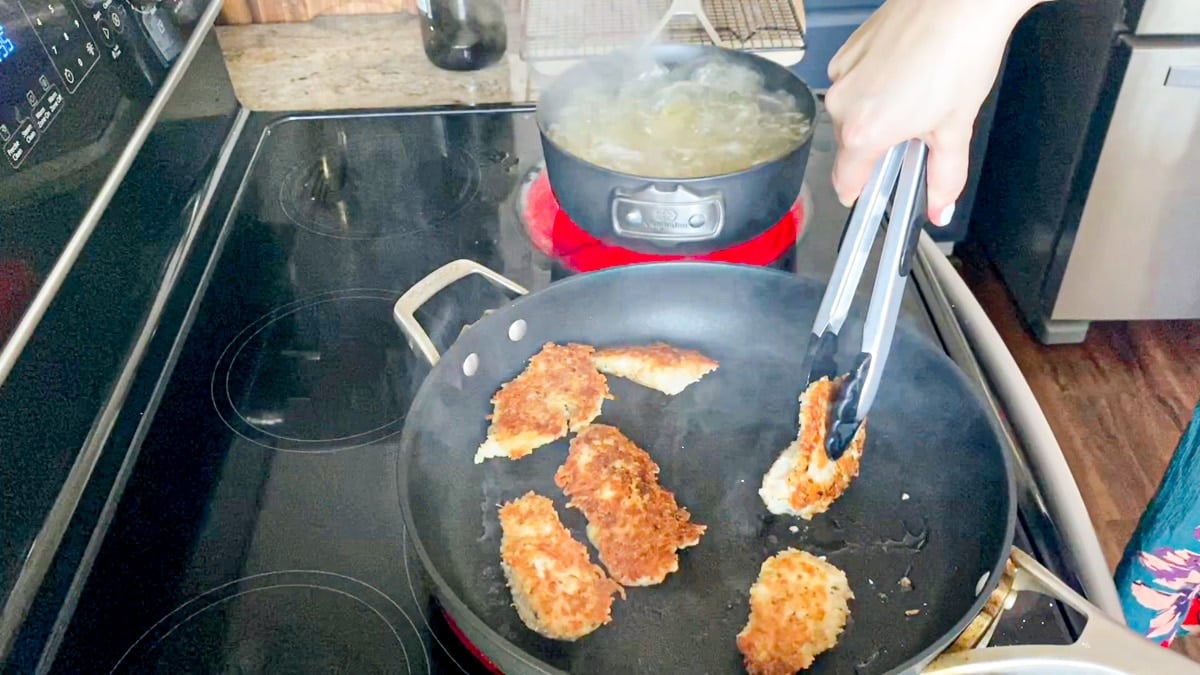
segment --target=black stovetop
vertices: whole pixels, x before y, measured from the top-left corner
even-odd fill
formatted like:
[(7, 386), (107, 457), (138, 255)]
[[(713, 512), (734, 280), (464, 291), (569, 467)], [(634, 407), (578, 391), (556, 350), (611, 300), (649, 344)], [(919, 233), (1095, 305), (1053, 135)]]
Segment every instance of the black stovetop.
[[(255, 154), (235, 200), (211, 265), (210, 281), (197, 292), (192, 323), (101, 548), (53, 665), (57, 672), (485, 672), (442, 622), (419, 562), (408, 548), (399, 503), (394, 456), (408, 405), (427, 370), (391, 319), (391, 306), (404, 290), (446, 261), (472, 258), (535, 290), (557, 276), (553, 263), (533, 251), (515, 213), (517, 186), (540, 159), (535, 126), (528, 111), (292, 118), (267, 124), (261, 138), (244, 139)], [(827, 123), (819, 127), (808, 174), (815, 205), (796, 259), (800, 271), (824, 276), (831, 268), (844, 215), (828, 184), (832, 145)], [(504, 299), (486, 286), (465, 282), (441, 294), (420, 316), (439, 346), (448, 346), (464, 325)], [(1024, 597), (1004, 620), (996, 642), (1068, 642), (1061, 614), (1050, 602)], [(904, 308), (933, 329), (918, 293), (909, 292)]]

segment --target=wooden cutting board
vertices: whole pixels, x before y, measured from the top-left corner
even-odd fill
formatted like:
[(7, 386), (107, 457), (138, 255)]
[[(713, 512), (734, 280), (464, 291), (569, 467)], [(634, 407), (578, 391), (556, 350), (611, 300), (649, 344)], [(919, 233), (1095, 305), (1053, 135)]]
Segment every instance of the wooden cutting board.
[(416, 0), (225, 0), (220, 16), (220, 23), (232, 25), (267, 23), (284, 23), (305, 22), (322, 15), (339, 15), (408, 13), (416, 14)]

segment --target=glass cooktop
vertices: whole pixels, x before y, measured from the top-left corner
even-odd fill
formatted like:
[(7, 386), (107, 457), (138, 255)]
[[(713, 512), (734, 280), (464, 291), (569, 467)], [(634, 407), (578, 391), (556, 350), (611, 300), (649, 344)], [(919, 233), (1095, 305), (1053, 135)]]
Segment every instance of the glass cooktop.
[[(531, 246), (513, 203), (521, 181), (541, 160), (536, 129), (529, 111), (506, 111), (286, 118), (265, 125), (262, 138), (243, 139), (256, 153), (235, 201), (226, 218), (208, 282), (197, 294), (192, 323), (152, 422), (145, 425), (138, 458), (53, 663), (55, 672), (391, 673), (488, 672), (442, 619), (423, 571), (408, 544), (399, 505), (394, 456), (407, 409), (427, 370), (391, 319), (391, 306), (406, 289), (441, 264), (462, 257), (474, 259), (535, 290), (563, 272)], [(795, 264), (801, 273), (829, 274), (845, 214), (827, 185), (833, 146), (827, 122), (819, 126), (809, 170), (814, 206)], [(491, 287), (466, 281), (440, 294), (419, 316), (441, 348), (452, 342), (464, 325), (505, 300)], [(1062, 617), (1052, 603), (1024, 598), (1002, 623), (997, 641), (1067, 641)], [(904, 309), (930, 323), (918, 294), (910, 289)]]

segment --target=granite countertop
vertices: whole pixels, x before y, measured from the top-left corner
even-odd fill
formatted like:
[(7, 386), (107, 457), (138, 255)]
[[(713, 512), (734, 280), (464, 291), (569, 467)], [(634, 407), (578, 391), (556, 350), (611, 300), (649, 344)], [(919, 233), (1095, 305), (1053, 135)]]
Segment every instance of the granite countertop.
[(434, 67), (424, 55), (417, 17), (405, 14), (318, 17), (312, 22), (218, 26), (216, 30), (239, 101), (252, 111), (327, 110), (354, 108), (393, 108), (449, 104), (468, 105), (529, 101), (530, 93), (513, 54), (492, 67), (472, 72), (450, 72)]
[[(539, 89), (552, 81), (570, 61), (552, 57), (526, 63), (521, 57), (522, 23), (519, 0), (507, 0), (508, 50), (500, 63), (476, 72), (451, 72), (434, 67), (424, 54), (418, 18), (410, 13), (367, 15), (329, 15), (298, 23), (272, 23), (219, 26), (215, 29), (238, 97), (244, 106), (255, 111), (309, 111), (534, 102)], [(802, 48), (761, 54), (790, 67), (804, 56)], [(803, 17), (802, 4), (793, 0), (796, 11)]]

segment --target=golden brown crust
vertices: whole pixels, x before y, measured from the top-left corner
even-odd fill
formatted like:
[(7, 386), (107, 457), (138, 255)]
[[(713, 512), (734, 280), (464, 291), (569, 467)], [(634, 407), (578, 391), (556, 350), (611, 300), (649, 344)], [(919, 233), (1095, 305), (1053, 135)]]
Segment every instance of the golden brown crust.
[(777, 514), (791, 514), (808, 520), (825, 511), (844, 493), (858, 473), (866, 437), (866, 421), (861, 425), (843, 455), (836, 461), (830, 460), (825, 448), (831, 413), (839, 384), (824, 378), (810, 385), (800, 398), (799, 436), (780, 455), (765, 475), (759, 493), (770, 512)]
[(595, 369), (592, 359), (595, 350), (591, 346), (573, 343), (562, 346), (547, 342), (539, 353), (533, 356), (522, 373), (502, 386), (492, 399), (494, 407), (487, 438), (475, 456), (476, 464), (491, 456), (518, 459), (528, 455), (536, 449), (588, 424), (599, 415), (603, 401), (612, 398), (605, 376)]
[(845, 575), (839, 568), (806, 552), (788, 548), (763, 562), (758, 578), (750, 590), (750, 613), (748, 623), (737, 637), (737, 646), (743, 655), (746, 669), (752, 675), (790, 675), (811, 666), (817, 655), (835, 646), (849, 616), (848, 601), (854, 597)]
[(825, 449), (830, 418), (838, 387), (826, 377), (811, 385), (801, 397), (800, 428), (798, 439), (799, 460), (787, 477), (790, 494), (789, 501), (794, 510), (808, 514), (807, 518), (825, 511), (842, 495), (859, 473), (861, 456), (866, 437), (866, 422), (861, 425), (843, 455), (836, 461), (831, 461)]
[(570, 499), (569, 506), (580, 509), (588, 520), (588, 536), (599, 551), (601, 561), (615, 580), (625, 585), (642, 586), (660, 583), (671, 573), (678, 569), (678, 549), (696, 545), (707, 527), (690, 522), (690, 515), (686, 509), (678, 505), (673, 494), (658, 484), (659, 468), (648, 454), (613, 426), (594, 424), (585, 428), (572, 440), (567, 460), (556, 473), (555, 481)]
[(681, 348), (660, 342), (641, 346), (627, 346), (602, 349), (595, 354), (595, 365), (601, 372), (630, 380), (640, 385), (655, 389), (669, 395), (676, 395), (688, 386), (718, 368), (718, 362), (695, 350)]
[(548, 638), (572, 641), (584, 636), (610, 621), (614, 593), (624, 597), (624, 590), (607, 576), (601, 568), (591, 562), (586, 546), (575, 540), (561, 522), (551, 500), (530, 491), (520, 498), (501, 506), (499, 516), (502, 532), (501, 561), (518, 613), (529, 628)]

